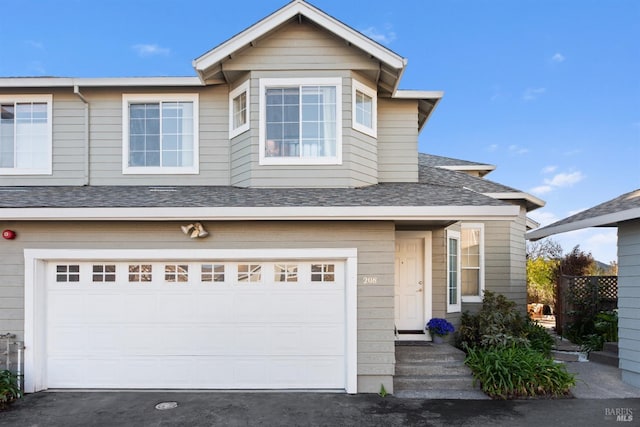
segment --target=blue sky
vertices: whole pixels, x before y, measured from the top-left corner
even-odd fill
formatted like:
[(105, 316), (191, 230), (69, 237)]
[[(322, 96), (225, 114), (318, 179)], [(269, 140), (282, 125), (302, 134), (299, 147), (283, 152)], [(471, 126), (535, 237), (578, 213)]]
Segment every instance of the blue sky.
[[(498, 165), (488, 178), (533, 194), (547, 201), (547, 206), (530, 214), (543, 225), (640, 187), (640, 2), (635, 0), (429, 0), (375, 1), (315, 0), (311, 3), (410, 60), (401, 84), (402, 89), (443, 90), (445, 95), (420, 137), (420, 149), (424, 152)], [(0, 18), (0, 76), (43, 76), (96, 77), (137, 76), (195, 76), (190, 61), (287, 3), (286, 0), (247, 0), (240, 2), (137, 0), (90, 1), (78, 0), (23, 0), (3, 3)], [(568, 233), (554, 237), (567, 252), (577, 244), (605, 263), (616, 259), (616, 230), (605, 228)]]

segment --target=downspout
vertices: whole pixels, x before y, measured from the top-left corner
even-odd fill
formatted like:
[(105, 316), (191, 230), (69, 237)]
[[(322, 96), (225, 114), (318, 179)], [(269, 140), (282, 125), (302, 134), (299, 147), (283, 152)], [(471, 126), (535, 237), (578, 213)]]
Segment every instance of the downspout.
[(84, 153), (84, 181), (83, 185), (87, 187), (90, 183), (90, 161), (89, 124), (89, 103), (79, 90), (79, 86), (74, 84), (74, 94), (77, 95), (84, 104), (84, 137), (85, 142)]

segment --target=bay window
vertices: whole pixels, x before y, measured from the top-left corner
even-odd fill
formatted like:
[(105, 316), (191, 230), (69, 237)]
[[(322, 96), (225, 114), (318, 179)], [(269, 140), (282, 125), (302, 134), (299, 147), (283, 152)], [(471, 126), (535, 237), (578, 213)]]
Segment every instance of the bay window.
[(342, 144), (341, 79), (321, 78), (303, 78), (299, 79), (260, 79), (260, 164), (340, 164), (342, 157)]

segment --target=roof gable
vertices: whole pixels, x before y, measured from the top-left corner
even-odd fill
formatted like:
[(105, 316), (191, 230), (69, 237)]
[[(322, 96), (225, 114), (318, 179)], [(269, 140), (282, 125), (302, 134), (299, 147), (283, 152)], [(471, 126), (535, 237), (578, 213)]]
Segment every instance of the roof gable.
[(203, 81), (220, 78), (223, 63), (243, 49), (249, 48), (260, 39), (277, 30), (285, 24), (296, 20), (307, 19), (344, 40), (348, 44), (363, 51), (380, 62), (382, 67), (381, 80), (386, 78), (386, 82), (390, 87), (390, 93), (394, 93), (407, 62), (404, 58), (343, 23), (302, 0), (295, 0), (194, 60), (193, 65), (198, 74)]

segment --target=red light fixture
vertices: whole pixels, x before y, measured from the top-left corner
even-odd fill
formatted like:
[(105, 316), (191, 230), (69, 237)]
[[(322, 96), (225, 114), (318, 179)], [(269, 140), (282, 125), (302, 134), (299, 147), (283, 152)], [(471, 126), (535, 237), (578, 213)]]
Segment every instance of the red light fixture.
[(6, 229), (7, 230), (3, 230), (2, 235), (3, 238), (8, 240), (12, 240), (16, 238), (16, 232), (12, 230)]

